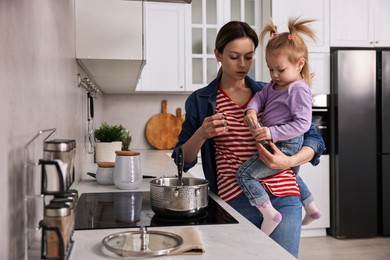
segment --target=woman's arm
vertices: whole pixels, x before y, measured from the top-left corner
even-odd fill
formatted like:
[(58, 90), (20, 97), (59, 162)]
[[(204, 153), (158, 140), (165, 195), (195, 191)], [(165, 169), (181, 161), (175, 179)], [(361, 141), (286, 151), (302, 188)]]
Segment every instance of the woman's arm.
[(274, 143), (269, 143), (274, 153), (271, 153), (260, 144), (256, 144), (259, 152), (259, 158), (264, 162), (267, 167), (274, 169), (285, 169), (287, 168), (301, 165), (310, 161), (313, 165), (317, 165), (319, 162), (319, 157), (321, 156), (325, 149), (324, 141), (323, 140), (316, 130), (314, 124), (312, 123), (310, 128), (304, 135), (304, 141), (302, 149), (297, 153), (291, 156), (287, 156), (278, 149)]
[(278, 149), (278, 148), (274, 143), (270, 142), (270, 146), (273, 151), (273, 154), (268, 151), (264, 146), (258, 143), (257, 146), (259, 153), (259, 157), (262, 162), (268, 167), (274, 169), (286, 169), (292, 167), (301, 165), (310, 161), (314, 157), (315, 153), (313, 149), (309, 147), (305, 146), (297, 153), (291, 156), (286, 155)]

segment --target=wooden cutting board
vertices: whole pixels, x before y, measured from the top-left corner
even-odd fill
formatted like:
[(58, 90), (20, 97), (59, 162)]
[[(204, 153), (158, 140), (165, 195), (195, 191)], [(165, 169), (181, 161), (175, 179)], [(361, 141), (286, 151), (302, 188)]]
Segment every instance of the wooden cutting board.
[(176, 144), (178, 140), (178, 136), (181, 130), (182, 120), (172, 114), (167, 113), (167, 101), (162, 99), (161, 106), (161, 113), (155, 115), (147, 121), (146, 130), (146, 138), (150, 145), (157, 149), (164, 150), (172, 149)]
[(177, 108), (176, 111), (176, 117), (181, 120), (181, 124), (184, 122), (185, 118), (185, 114), (182, 114), (182, 110), (181, 108)]

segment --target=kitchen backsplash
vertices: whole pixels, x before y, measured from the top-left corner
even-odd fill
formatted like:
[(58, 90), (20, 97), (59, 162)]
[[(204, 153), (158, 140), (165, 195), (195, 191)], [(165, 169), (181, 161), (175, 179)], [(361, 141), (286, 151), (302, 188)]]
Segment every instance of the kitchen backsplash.
[[(149, 119), (155, 115), (161, 113), (161, 100), (167, 100), (167, 112), (176, 116), (176, 108), (181, 108), (183, 114), (185, 113), (184, 104), (188, 95), (184, 94), (169, 95), (167, 94), (138, 94), (134, 95), (105, 95), (104, 98), (101, 118), (109, 123), (114, 124), (121, 124), (130, 131), (132, 138), (130, 149), (136, 150), (139, 149), (153, 149), (146, 140), (145, 133), (145, 127)], [(100, 125), (96, 125), (97, 128)]]

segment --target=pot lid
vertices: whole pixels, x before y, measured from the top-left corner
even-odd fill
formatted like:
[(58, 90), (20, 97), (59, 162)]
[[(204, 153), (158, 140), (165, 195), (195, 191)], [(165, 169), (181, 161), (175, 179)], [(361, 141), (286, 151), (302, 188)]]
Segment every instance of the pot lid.
[(105, 247), (110, 251), (115, 253), (120, 256), (126, 257), (131, 256), (145, 257), (150, 256), (158, 256), (165, 255), (178, 248), (183, 242), (182, 237), (176, 234), (170, 232), (158, 231), (149, 231), (144, 227), (140, 227), (140, 231), (129, 231), (112, 234), (104, 238), (102, 242)]

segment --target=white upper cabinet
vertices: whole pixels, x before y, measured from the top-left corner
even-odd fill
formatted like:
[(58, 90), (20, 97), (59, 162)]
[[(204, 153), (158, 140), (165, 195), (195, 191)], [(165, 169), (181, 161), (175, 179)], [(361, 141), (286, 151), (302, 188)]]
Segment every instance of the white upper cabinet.
[(300, 17), (303, 19), (314, 19), (315, 21), (309, 25), (314, 31), (318, 40), (315, 42), (309, 39), (306, 42), (310, 53), (311, 52), (329, 52), (329, 0), (324, 0), (272, 0), (271, 16), (280, 33), (288, 31), (288, 19), (291, 18)]
[(185, 52), (186, 48), (185, 35), (185, 8), (190, 8), (190, 5), (185, 4), (144, 2), (145, 20), (145, 46), (146, 64), (142, 72), (140, 81), (136, 91), (181, 91), (185, 91)]
[(76, 0), (75, 5), (76, 29), (76, 58), (81, 66), (97, 85), (104, 93), (128, 93), (134, 90), (137, 84), (140, 72), (144, 64), (143, 31), (143, 7), (141, 1), (123, 1), (101, 0)]
[[(258, 32), (260, 28), (261, 18), (261, 0), (192, 0), (191, 9), (188, 15), (189, 29), (191, 33), (187, 35), (187, 39), (191, 44), (190, 48), (186, 53), (186, 91), (193, 91), (205, 86), (213, 80), (216, 76), (219, 68), (214, 54), (215, 42), (216, 37), (219, 30), (223, 25), (229, 21), (234, 20), (244, 21), (249, 24)], [(254, 78), (260, 74), (262, 70), (256, 69), (260, 65), (256, 65), (260, 62), (260, 56), (257, 56), (255, 62), (249, 75)], [(260, 50), (256, 53), (260, 55)]]
[(348, 47), (386, 47), (390, 46), (390, 17), (389, 13), (390, 7), (390, 1), (386, 0), (345, 0), (341, 1), (337, 0), (331, 0), (331, 6), (332, 10), (331, 15), (331, 46)]
[[(316, 42), (314, 42), (310, 39), (305, 38), (309, 53), (309, 63), (310, 69), (314, 76), (311, 89), (313, 94), (330, 94), (330, 58), (329, 53), (330, 49), (329, 38), (329, 16), (330, 10), (329, 1), (325, 0), (271, 0), (271, 16), (280, 33), (288, 31), (288, 19), (298, 17), (302, 19), (312, 19), (316, 20), (308, 25), (314, 30), (317, 38)], [(269, 71), (264, 63), (263, 67), (263, 71)]]
[(328, 52), (321, 53), (317, 52), (309, 53), (309, 63), (311, 72), (315, 74), (314, 75), (312, 82), (311, 90), (313, 95), (318, 94), (330, 94), (330, 53)]

